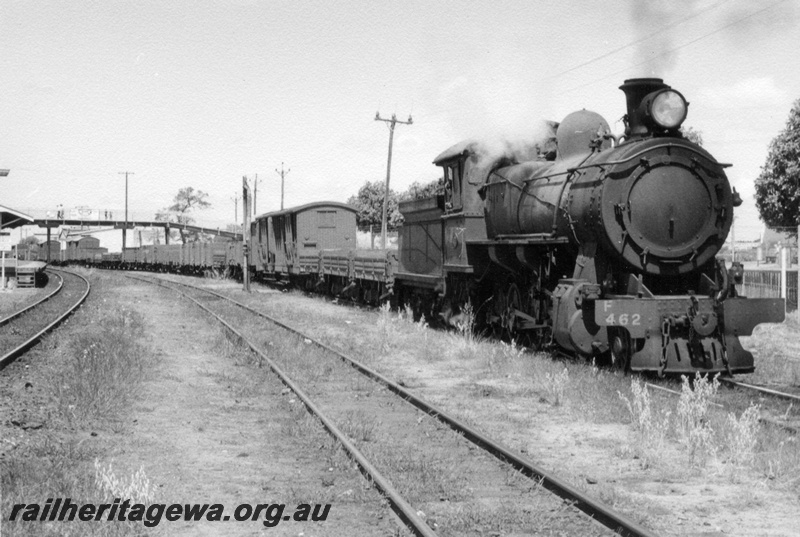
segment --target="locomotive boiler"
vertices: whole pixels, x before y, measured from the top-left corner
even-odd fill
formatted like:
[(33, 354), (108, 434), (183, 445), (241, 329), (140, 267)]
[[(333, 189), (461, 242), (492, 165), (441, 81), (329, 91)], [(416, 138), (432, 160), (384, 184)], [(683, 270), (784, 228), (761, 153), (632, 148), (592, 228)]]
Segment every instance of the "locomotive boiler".
[(627, 100), (624, 135), (614, 137), (603, 117), (586, 109), (568, 115), (556, 128), (552, 139), (539, 145), (537, 159), (523, 159), (510, 150), (493, 154), (476, 142), (462, 143), (442, 153), (434, 162), (444, 170), (445, 194), (441, 199), (406, 202), (400, 208), (407, 221), (402, 230), (395, 287), (401, 301), (413, 302), (419, 309), (448, 317), (470, 304), (482, 321), (496, 332), (535, 343), (554, 342), (566, 350), (589, 357), (607, 357), (620, 368), (668, 373), (713, 372), (751, 372), (754, 368), (752, 354), (742, 347), (738, 337), (750, 334), (757, 323), (783, 321), (783, 300), (737, 297), (735, 276), (716, 257), (730, 230), (734, 207), (741, 204), (719, 161), (680, 133), (689, 106), (682, 95), (659, 79), (629, 79), (621, 87)]

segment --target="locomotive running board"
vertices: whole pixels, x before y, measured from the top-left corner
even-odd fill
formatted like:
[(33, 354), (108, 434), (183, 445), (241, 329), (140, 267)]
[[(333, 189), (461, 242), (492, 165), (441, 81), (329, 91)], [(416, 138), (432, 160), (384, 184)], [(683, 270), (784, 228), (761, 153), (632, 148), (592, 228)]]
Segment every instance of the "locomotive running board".
[(443, 278), (441, 275), (426, 275), (402, 272), (395, 272), (395, 280), (403, 280), (412, 281), (425, 287), (436, 288), (441, 282)]
[(569, 243), (569, 239), (564, 236), (555, 237), (548, 235), (520, 235), (513, 238), (503, 239), (467, 240), (466, 244), (472, 246), (505, 246), (528, 245), (540, 245), (563, 244)]

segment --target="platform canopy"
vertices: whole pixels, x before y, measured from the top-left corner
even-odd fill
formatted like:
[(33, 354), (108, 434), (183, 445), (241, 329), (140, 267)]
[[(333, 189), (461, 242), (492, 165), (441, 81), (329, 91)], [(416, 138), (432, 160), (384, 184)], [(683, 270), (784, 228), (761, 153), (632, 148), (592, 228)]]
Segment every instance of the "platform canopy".
[(0, 205), (0, 228), (16, 228), (25, 225), (34, 224), (34, 219), (32, 217), (13, 209)]

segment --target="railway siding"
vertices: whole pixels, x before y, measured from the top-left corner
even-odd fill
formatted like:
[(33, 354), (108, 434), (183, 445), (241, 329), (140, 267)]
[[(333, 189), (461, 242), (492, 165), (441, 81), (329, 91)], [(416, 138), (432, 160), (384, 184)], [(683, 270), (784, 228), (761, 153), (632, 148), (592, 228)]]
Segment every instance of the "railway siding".
[[(260, 292), (245, 296), (233, 282), (190, 279), (192, 283), (207, 284), (315, 334), (465, 421), (492, 433), (523, 455), (563, 475), (573, 484), (661, 534), (793, 535), (800, 522), (794, 506), (797, 490), (783, 478), (745, 469), (733, 480), (714, 463), (700, 468), (687, 465), (686, 453), (672, 445), (647, 461), (637, 455), (628, 413), (616, 392), (629, 393), (630, 378), (574, 363), (557, 362), (547, 357), (524, 355), (509, 346), (470, 340), (460, 335), (429, 331), (392, 313), (384, 316), (355, 308), (344, 308), (296, 293)], [(204, 314), (177, 302), (167, 292), (125, 282), (118, 273), (102, 273), (104, 297), (113, 309), (123, 305), (147, 316), (145, 338), (159, 366), (144, 395), (125, 410), (124, 419), (71, 433), (105, 462), (113, 458), (118, 475), (129, 475), (143, 464), (161, 499), (183, 496), (190, 502), (202, 492), (235, 504), (239, 499), (334, 502), (331, 519), (323, 525), (286, 526), (286, 530), (313, 535), (374, 535), (395, 532), (393, 518), (343, 454), (293, 396), (249, 356), (238, 352)], [(335, 381), (339, 374), (319, 366), (306, 369), (317, 378), (314, 393), (328, 398), (349, 395), (338, 419), (370, 450), (383, 426), (402, 423), (387, 419), (380, 425), (356, 402), (378, 407), (379, 393), (361, 380), (343, 384), (338, 393), (325, 395), (328, 374)], [(4, 422), (18, 449), (26, 449), (26, 440), (51, 437), (57, 424), (39, 419), (35, 429)], [(13, 393), (38, 392), (25, 406), (45, 410), (48, 401), (37, 378), (26, 376), (2, 392), (6, 398)], [(406, 428), (449, 439), (450, 432), (412, 418)], [(278, 349), (273, 339), (273, 353), (304, 356), (308, 345), (300, 340)], [(191, 535), (214, 528), (170, 525), (169, 534)], [(432, 502), (444, 510), (458, 504), (453, 494)], [(225, 527), (228, 535), (253, 529), (237, 524)], [(421, 508), (440, 527), (444, 515)], [(505, 478), (512, 483), (520, 478), (511, 472)], [(455, 438), (456, 454), (465, 452)], [(25, 368), (27, 358), (12, 367)], [(528, 505), (537, 513), (541, 504)]]
[[(528, 457), (567, 476), (574, 486), (586, 490), (618, 510), (666, 535), (682, 535), (696, 528), (736, 535), (759, 533), (790, 536), (800, 521), (791, 504), (796, 484), (791, 478), (800, 467), (790, 455), (780, 461), (787, 470), (781, 478), (766, 478), (759, 466), (737, 473), (735, 480), (725, 469), (723, 458), (710, 458), (705, 466), (691, 465), (686, 450), (673, 440), (667, 441), (665, 448), (646, 460), (637, 455), (635, 434), (630, 425), (631, 418), (618, 393), (630, 394), (630, 378), (571, 362), (559, 362), (545, 356), (517, 356), (516, 350), (494, 343), (470, 343), (460, 336), (420, 330), (415, 324), (391, 315), (388, 322), (381, 322), (375, 313), (343, 308), (297, 294), (279, 293), (266, 300), (241, 294), (235, 286), (231, 292), (238, 298), (295, 326), (322, 335), (322, 340), (376, 369), (468, 423), (478, 425)], [(797, 451), (797, 445), (789, 442), (781, 449)], [(662, 402), (656, 402), (665, 411), (668, 407)]]
[(30, 303), (15, 307), (13, 312), (0, 319), (0, 368), (5, 367), (25, 351), (37, 343), (46, 333), (59, 325), (81, 305), (88, 295), (90, 290), (89, 282), (81, 276), (67, 271), (49, 271), (49, 275), (55, 280), (52, 284), (48, 283), (49, 291), (39, 294), (35, 301), (29, 299)]
[(419, 509), (416, 515), (442, 535), (467, 535), (479, 528), (483, 531), (520, 533), (564, 531), (568, 534), (601, 535), (611, 533), (542, 489), (539, 485), (489, 457), (439, 422), (405, 404), (381, 385), (366, 379), (335, 356), (275, 326), (265, 326), (262, 319), (214, 296), (188, 291), (202, 302), (212, 304), (211, 309), (236, 326), (236, 331), (250, 340), (257, 337), (256, 347), (267, 349), (267, 358), (278, 363), (304, 391), (310, 391), (312, 403), (330, 418), (368, 458), (384, 477), (376, 478), (378, 488), (385, 488), (380, 481), (388, 477), (405, 499)]

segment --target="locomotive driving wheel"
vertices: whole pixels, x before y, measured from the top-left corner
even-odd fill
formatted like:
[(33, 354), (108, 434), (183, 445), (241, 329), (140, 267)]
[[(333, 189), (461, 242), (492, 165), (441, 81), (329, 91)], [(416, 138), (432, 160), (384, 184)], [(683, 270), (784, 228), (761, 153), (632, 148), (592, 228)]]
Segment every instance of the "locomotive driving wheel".
[(630, 371), (632, 351), (632, 342), (629, 334), (627, 330), (618, 328), (609, 334), (611, 343), (610, 348), (612, 369), (626, 373)]
[(498, 292), (496, 287), (492, 299), (491, 306), (488, 310), (486, 316), (487, 323), (492, 333), (495, 338), (502, 338), (504, 334), (503, 323), (503, 317), (506, 306), (506, 299), (505, 294), (501, 292)]
[(511, 283), (506, 293), (504, 306), (505, 306), (501, 320), (504, 334), (508, 339), (513, 341), (518, 335), (517, 325), (516, 310), (520, 310), (522, 306), (521, 294), (518, 287), (515, 283)]

